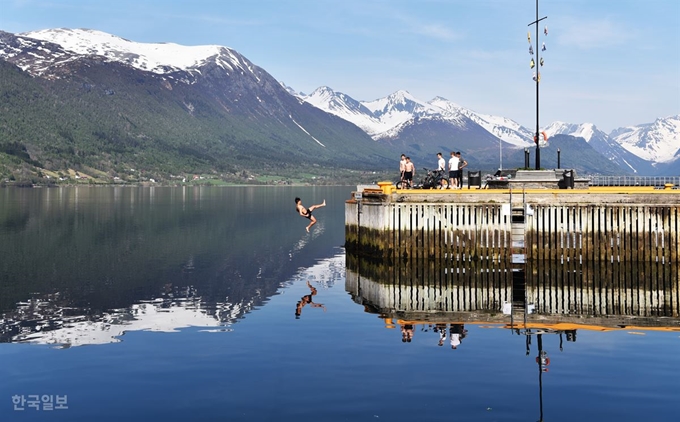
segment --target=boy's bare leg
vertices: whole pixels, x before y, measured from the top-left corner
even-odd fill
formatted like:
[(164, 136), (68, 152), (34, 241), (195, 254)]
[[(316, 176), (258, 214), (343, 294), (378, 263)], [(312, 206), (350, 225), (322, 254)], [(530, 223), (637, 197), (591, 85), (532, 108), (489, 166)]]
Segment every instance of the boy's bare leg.
[(309, 232), (311, 227), (315, 224), (316, 224), (316, 220), (313, 215), (310, 220), (311, 220), (309, 225), (306, 227), (306, 231)]
[(312, 211), (317, 208), (319, 208), (325, 206), (326, 206), (326, 204), (325, 199), (322, 204), (314, 205), (309, 207), (309, 210)]

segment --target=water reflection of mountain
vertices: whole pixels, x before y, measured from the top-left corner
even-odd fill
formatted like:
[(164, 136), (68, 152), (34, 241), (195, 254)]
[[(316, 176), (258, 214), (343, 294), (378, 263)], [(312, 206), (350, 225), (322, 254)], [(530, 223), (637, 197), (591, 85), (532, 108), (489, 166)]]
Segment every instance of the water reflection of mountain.
[[(66, 306), (60, 294), (48, 295), (17, 304), (15, 311), (5, 313), (0, 323), (0, 342), (21, 342), (57, 345), (61, 348), (118, 342), (127, 331), (143, 331), (173, 332), (185, 327), (204, 327), (203, 331), (231, 331), (231, 325), (265, 301), (264, 290), (254, 297), (237, 299), (228, 297), (223, 301), (212, 301), (200, 296), (198, 291), (192, 287), (174, 288), (168, 284), (156, 299), (136, 303), (126, 308), (97, 312), (87, 308), (75, 308)], [(337, 255), (294, 273), (291, 281), (306, 280), (322, 287), (330, 287), (345, 276), (344, 255)]]
[(208, 304), (201, 302), (201, 297), (172, 297), (164, 296), (152, 301), (137, 303), (125, 309), (115, 309), (100, 313), (91, 313), (89, 309), (61, 307), (58, 297), (37, 298), (18, 305), (16, 310), (5, 314), (2, 323), (1, 342), (23, 342), (58, 345), (63, 348), (92, 344), (103, 344), (117, 342), (125, 332), (142, 330), (168, 332), (191, 326), (214, 327), (227, 331), (231, 323), (252, 308), (251, 304), (235, 304), (227, 302)]
[[(205, 188), (122, 188), (13, 189), (0, 190), (0, 308), (0, 342), (32, 340), (37, 333), (52, 331), (66, 325), (80, 328), (97, 324), (115, 334), (121, 322), (125, 329), (169, 329), (188, 325), (227, 326), (252, 309), (263, 304), (301, 268), (312, 266), (317, 258), (336, 254), (342, 242), (342, 205), (348, 194), (346, 188), (327, 188), (322, 193), (330, 204), (340, 204), (335, 208), (329, 205), (319, 230), (307, 235), (303, 226), (292, 226), (295, 196), (309, 197), (311, 188)], [(284, 205), (289, 213), (279, 212)]]
[(520, 287), (511, 269), (500, 268), (500, 264), (480, 261), (458, 262), (444, 267), (441, 263), (412, 261), (388, 264), (369, 262), (348, 254), (346, 289), (357, 303), (364, 305), (368, 311), (379, 314), (385, 319), (431, 323), (451, 321), (509, 323), (518, 302), (527, 305), (519, 311), (520, 319), (527, 315), (527, 321), (544, 324), (571, 323), (613, 327), (631, 325), (680, 327), (680, 282), (678, 278), (678, 265), (655, 268), (651, 271), (618, 263), (598, 264), (598, 268), (557, 262), (539, 262), (540, 267), (527, 266), (525, 277)]

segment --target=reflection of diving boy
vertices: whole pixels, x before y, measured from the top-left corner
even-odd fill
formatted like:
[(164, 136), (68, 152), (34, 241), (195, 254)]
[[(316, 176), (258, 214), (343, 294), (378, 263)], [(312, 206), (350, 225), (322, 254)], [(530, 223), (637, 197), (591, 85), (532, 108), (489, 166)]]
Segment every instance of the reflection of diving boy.
[(299, 319), (301, 314), (302, 308), (308, 304), (309, 304), (313, 307), (322, 307), (325, 313), (326, 309), (324, 305), (319, 303), (314, 303), (311, 297), (317, 294), (317, 289), (315, 288), (307, 281), (307, 285), (310, 289), (310, 294), (303, 296), (300, 301), (297, 302), (296, 309), (295, 313), (296, 319)]
[(306, 231), (309, 232), (309, 229), (317, 222), (316, 218), (312, 215), (312, 211), (318, 208), (326, 206), (326, 202), (325, 201), (321, 204), (310, 206), (308, 209), (303, 206), (300, 198), (296, 196), (295, 200), (296, 206), (296, 210), (301, 216), (309, 219), (310, 221), (309, 225), (306, 227)]

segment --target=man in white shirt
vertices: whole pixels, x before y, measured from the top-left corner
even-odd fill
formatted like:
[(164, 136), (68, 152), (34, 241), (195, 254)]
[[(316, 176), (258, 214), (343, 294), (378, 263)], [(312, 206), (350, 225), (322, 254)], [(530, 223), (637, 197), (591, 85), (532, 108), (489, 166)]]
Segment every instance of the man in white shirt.
[[(437, 169), (443, 177), (445, 177), (446, 171), (446, 162), (443, 157), (441, 152), (437, 153), (438, 160), (438, 164)], [(439, 189), (443, 189), (447, 188), (444, 186), (444, 182), (442, 179), (440, 187), (439, 185), (438, 187)]]
[(439, 152), (438, 154), (437, 152), (438, 162), (438, 170), (445, 171), (446, 169), (446, 163), (443, 157), (441, 152)]
[(455, 152), (451, 152), (451, 157), (449, 160), (449, 188), (453, 189), (458, 188), (458, 184), (459, 164), (459, 159)]
[(401, 154), (400, 165), (400, 180), (402, 183), (403, 186), (404, 179), (404, 175), (406, 164), (406, 158), (405, 154)]

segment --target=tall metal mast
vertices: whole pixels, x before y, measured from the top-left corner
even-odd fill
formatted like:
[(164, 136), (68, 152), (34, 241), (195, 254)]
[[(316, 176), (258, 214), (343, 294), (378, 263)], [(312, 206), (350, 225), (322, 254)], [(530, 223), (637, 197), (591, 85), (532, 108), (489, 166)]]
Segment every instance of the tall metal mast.
[(536, 128), (535, 136), (536, 150), (536, 160), (535, 169), (540, 170), (540, 144), (539, 107), (539, 93), (540, 71), (540, 59), (539, 36), (539, 22), (547, 18), (547, 16), (539, 19), (538, 4), (540, 0), (536, 0), (536, 20), (527, 26), (536, 25), (536, 64), (537, 68), (536, 75)]

